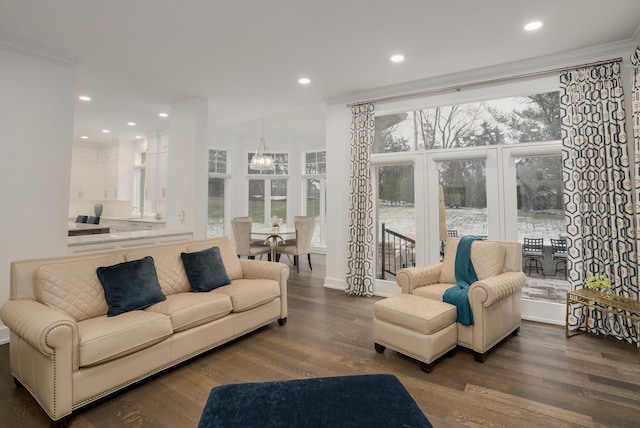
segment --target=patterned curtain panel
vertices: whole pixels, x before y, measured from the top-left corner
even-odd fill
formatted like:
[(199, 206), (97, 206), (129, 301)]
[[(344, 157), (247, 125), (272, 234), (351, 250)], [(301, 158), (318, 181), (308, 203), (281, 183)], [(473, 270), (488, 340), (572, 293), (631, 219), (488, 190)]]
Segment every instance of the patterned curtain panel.
[[(632, 182), (625, 125), (624, 100), (620, 77), (620, 62), (612, 62), (596, 66), (569, 70), (560, 74), (560, 105), (563, 149), (562, 154), (565, 210), (567, 219), (568, 269), (570, 286), (573, 290), (583, 288), (587, 277), (598, 274), (609, 276), (615, 295), (638, 298), (638, 291), (635, 228), (635, 211), (633, 200), (636, 185)], [(624, 319), (594, 309), (589, 314), (589, 331), (614, 336), (632, 343), (637, 342), (635, 326)], [(568, 322), (570, 330), (577, 330), (579, 326), (584, 325), (584, 314), (582, 305), (572, 305)]]
[[(639, 45), (631, 56), (631, 61), (633, 69), (632, 110), (635, 158), (636, 196), (636, 228), (640, 232), (640, 47)], [(636, 242), (640, 244), (640, 233), (636, 233)], [(640, 246), (638, 244), (637, 251), (640, 252)], [(639, 260), (640, 260), (640, 254), (636, 254)]]
[(375, 240), (373, 187), (369, 159), (373, 145), (375, 124), (374, 117), (374, 106), (371, 102), (352, 106), (350, 170), (349, 211), (348, 269), (346, 281), (347, 285), (345, 292), (350, 295), (367, 296), (372, 296), (375, 271), (374, 260)]

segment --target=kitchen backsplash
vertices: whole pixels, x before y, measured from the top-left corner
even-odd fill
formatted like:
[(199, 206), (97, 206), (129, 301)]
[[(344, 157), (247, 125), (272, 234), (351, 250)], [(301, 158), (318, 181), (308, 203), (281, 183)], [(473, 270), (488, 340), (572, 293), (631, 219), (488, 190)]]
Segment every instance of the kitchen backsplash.
[(83, 201), (77, 200), (79, 201), (70, 201), (69, 208), (69, 218), (76, 218), (77, 215), (94, 215), (94, 205), (97, 203), (101, 203), (103, 207), (102, 217), (122, 217), (124, 218), (131, 217), (131, 201)]
[[(128, 218), (132, 217), (132, 206), (130, 201), (89, 201), (76, 200), (70, 201), (69, 208), (69, 218), (74, 219), (79, 215), (94, 215), (94, 205), (100, 202), (103, 206), (102, 216), (114, 218)], [(164, 220), (166, 211), (166, 201), (160, 200), (158, 201), (147, 201), (144, 214), (146, 216), (152, 216), (157, 212), (161, 213), (161, 216)]]

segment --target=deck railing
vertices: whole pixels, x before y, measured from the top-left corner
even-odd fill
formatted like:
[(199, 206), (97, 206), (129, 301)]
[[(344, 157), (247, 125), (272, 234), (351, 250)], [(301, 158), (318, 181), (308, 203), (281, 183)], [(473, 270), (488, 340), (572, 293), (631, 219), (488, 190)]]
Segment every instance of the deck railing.
[(415, 266), (415, 240), (392, 230), (386, 228), (385, 223), (382, 223), (381, 254), (382, 261), (381, 264), (381, 279), (385, 279), (385, 274), (390, 274), (395, 276), (399, 269), (411, 266)]

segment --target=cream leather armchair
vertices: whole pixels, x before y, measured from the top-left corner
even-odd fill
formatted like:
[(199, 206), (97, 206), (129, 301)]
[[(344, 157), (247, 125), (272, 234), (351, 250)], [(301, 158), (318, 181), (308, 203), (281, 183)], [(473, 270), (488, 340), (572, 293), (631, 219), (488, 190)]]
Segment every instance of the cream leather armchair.
[[(457, 322), (457, 337), (458, 345), (473, 350), (476, 361), (485, 362), (489, 350), (511, 334), (516, 335), (519, 331), (521, 320), (521, 291), (527, 279), (522, 271), (521, 243), (490, 241), (474, 241), (471, 248), (471, 260), (479, 280), (470, 286), (468, 294), (475, 325), (463, 325)], [(399, 271), (396, 278), (398, 285), (402, 288), (402, 292), (440, 301), (445, 290), (456, 284), (454, 269), (456, 252), (459, 239), (450, 238), (447, 242), (443, 261), (435, 265), (405, 268)]]

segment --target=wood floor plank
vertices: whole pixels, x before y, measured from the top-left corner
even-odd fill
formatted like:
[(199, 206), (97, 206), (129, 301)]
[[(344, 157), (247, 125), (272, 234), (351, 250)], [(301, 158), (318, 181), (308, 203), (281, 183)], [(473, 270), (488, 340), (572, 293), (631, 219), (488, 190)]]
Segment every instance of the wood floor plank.
[[(357, 374), (388, 373), (396, 375), (435, 427), (636, 427), (640, 418), (640, 366), (637, 349), (627, 343), (590, 334), (580, 335), (567, 339), (563, 327), (524, 321), (519, 335), (511, 338), (490, 353), (486, 363), (477, 363), (470, 351), (462, 349), (452, 358), (446, 358), (437, 365), (432, 373), (423, 373), (417, 361), (389, 349), (380, 354), (374, 350), (372, 335), (373, 304), (380, 299), (349, 296), (342, 291), (324, 288), (324, 257), (313, 255), (313, 272), (303, 265), (299, 275), (292, 271), (289, 282), (289, 312), (287, 325), (281, 327), (274, 323), (79, 411), (71, 419), (71, 428), (150, 427), (195, 427), (211, 389), (217, 385)], [(0, 426), (5, 427), (48, 427), (49, 419), (25, 389), (14, 386), (9, 371), (8, 344), (0, 347)]]

